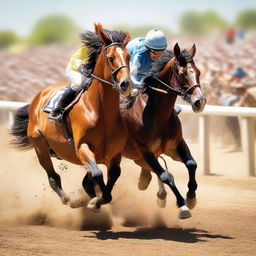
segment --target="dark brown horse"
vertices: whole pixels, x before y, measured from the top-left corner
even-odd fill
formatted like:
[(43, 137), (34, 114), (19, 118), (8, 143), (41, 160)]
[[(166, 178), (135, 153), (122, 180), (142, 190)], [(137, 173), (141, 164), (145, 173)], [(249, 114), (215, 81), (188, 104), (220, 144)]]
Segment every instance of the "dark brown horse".
[[(60, 198), (63, 204), (69, 203), (72, 207), (77, 207), (65, 193), (62, 188), (60, 176), (55, 171), (50, 156), (50, 152), (54, 151), (59, 158), (63, 159), (75, 164), (84, 166), (87, 172), (82, 184), (85, 190), (92, 199), (87, 206), (92, 209), (98, 209), (103, 204), (110, 202), (112, 198), (111, 191), (117, 178), (121, 175), (119, 166), (121, 157), (121, 153), (126, 143), (127, 133), (120, 114), (119, 105), (119, 98), (120, 94), (127, 96), (131, 89), (131, 82), (129, 68), (129, 55), (125, 48), (130, 38), (129, 34), (118, 31), (113, 31), (103, 30), (102, 24), (95, 24), (95, 33), (88, 31), (82, 35), (83, 42), (90, 48), (89, 60), (87, 64), (88, 70), (92, 71), (93, 82), (88, 90), (82, 95), (77, 104), (75, 104), (68, 114), (67, 123), (68, 128), (74, 140), (74, 150), (68, 142), (62, 128), (54, 123), (48, 121), (47, 114), (43, 112), (43, 108), (53, 94), (58, 90), (68, 84), (58, 84), (47, 87), (38, 93), (30, 104), (18, 110), (12, 132), (16, 139), (15, 143), (22, 148), (34, 148), (41, 165), (45, 170), (48, 176), (50, 185)], [(108, 169), (108, 180), (105, 186), (102, 172), (99, 168), (96, 163), (105, 164)], [(102, 193), (102, 197), (97, 198), (94, 188), (94, 184), (98, 184)]]
[[(195, 173), (197, 165), (191, 154), (189, 149), (182, 135), (182, 127), (179, 119), (174, 109), (175, 102), (178, 95), (182, 96), (184, 100), (190, 103), (194, 112), (198, 112), (203, 111), (206, 101), (201, 92), (199, 79), (200, 73), (193, 60), (196, 51), (195, 44), (189, 51), (185, 50), (181, 52), (177, 43), (174, 48), (174, 54), (166, 50), (153, 65), (151, 74), (145, 81), (147, 85), (147, 89), (146, 94), (138, 96), (134, 104), (131, 108), (122, 111), (122, 116), (128, 129), (128, 139), (123, 155), (135, 161), (142, 169), (139, 182), (139, 188), (143, 190), (146, 189), (151, 179), (151, 171), (156, 173), (160, 181), (168, 185), (176, 196), (177, 202), (177, 206), (180, 208), (179, 217), (183, 219), (191, 216), (189, 209), (194, 207), (196, 203), (196, 194), (197, 184), (195, 178)], [(188, 190), (186, 202), (175, 185), (173, 176), (159, 164), (158, 158), (161, 154), (165, 154), (171, 157), (175, 160), (182, 161), (187, 167), (189, 174)], [(162, 189), (158, 194), (159, 199), (164, 199), (167, 193)]]

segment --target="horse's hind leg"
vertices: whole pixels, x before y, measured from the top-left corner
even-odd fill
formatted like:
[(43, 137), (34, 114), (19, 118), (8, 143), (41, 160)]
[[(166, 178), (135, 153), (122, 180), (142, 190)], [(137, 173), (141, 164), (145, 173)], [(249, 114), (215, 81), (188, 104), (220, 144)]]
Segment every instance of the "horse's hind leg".
[(158, 179), (158, 183), (159, 189), (157, 193), (157, 203), (159, 207), (164, 208), (166, 205), (166, 199), (167, 193), (164, 186), (163, 182)]
[(138, 183), (138, 188), (141, 190), (145, 190), (147, 189), (149, 184), (150, 184), (152, 178), (151, 171), (143, 168), (141, 168), (141, 171)]
[(193, 209), (196, 205), (197, 201), (196, 198), (196, 194), (195, 192), (197, 188), (197, 183), (195, 177), (196, 170), (197, 166), (197, 164), (193, 158), (187, 145), (185, 141), (183, 140), (178, 144), (177, 148), (177, 152), (180, 157), (182, 161), (186, 166), (188, 170), (189, 174), (188, 190), (187, 194), (186, 203), (189, 209)]
[(30, 137), (30, 140), (32, 144), (35, 149), (37, 156), (41, 165), (45, 170), (48, 176), (50, 187), (56, 192), (60, 198), (63, 204), (67, 204), (70, 200), (63, 190), (61, 184), (61, 179), (58, 173), (55, 172), (51, 159), (49, 155), (50, 148), (49, 147), (42, 135), (38, 135), (36, 136)]
[(145, 160), (152, 169), (157, 175), (159, 177), (160, 181), (168, 185), (176, 196), (176, 202), (179, 209), (180, 207), (179, 218), (183, 219), (191, 217), (191, 214), (188, 208), (186, 207), (184, 198), (182, 197), (175, 184), (173, 175), (171, 174), (166, 170), (162, 168), (157, 159), (152, 153), (148, 152), (144, 152), (143, 156)]

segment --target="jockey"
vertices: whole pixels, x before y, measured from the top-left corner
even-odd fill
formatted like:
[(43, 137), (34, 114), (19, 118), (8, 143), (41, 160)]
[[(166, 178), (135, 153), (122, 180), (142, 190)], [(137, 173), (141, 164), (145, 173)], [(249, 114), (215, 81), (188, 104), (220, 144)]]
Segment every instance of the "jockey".
[(67, 105), (71, 103), (74, 99), (77, 93), (78, 92), (83, 89), (87, 90), (91, 83), (92, 79), (86, 76), (85, 77), (84, 71), (83, 73), (88, 57), (88, 47), (86, 46), (82, 46), (73, 54), (67, 66), (66, 70), (66, 74), (70, 83), (70, 85), (66, 88), (57, 105), (49, 114), (49, 118), (52, 119), (58, 119)]
[(146, 76), (151, 69), (153, 61), (159, 57), (167, 47), (167, 40), (163, 32), (157, 29), (153, 29), (148, 32), (145, 38), (136, 38), (132, 40), (127, 44), (126, 48), (130, 54), (130, 66), (131, 76), (133, 83), (132, 96), (136, 96), (143, 91), (144, 87), (144, 80)]
[[(130, 55), (130, 68), (131, 78), (133, 82), (133, 86), (131, 95), (121, 100), (121, 107), (130, 108), (133, 104), (137, 95), (144, 91), (145, 84), (144, 81), (152, 67), (152, 63), (159, 57), (160, 57), (163, 52), (167, 47), (167, 38), (161, 30), (157, 29), (153, 29), (147, 33), (145, 38), (136, 38), (132, 40), (127, 44), (126, 48)], [(181, 108), (177, 105), (175, 105), (174, 108), (177, 115), (181, 112)]]

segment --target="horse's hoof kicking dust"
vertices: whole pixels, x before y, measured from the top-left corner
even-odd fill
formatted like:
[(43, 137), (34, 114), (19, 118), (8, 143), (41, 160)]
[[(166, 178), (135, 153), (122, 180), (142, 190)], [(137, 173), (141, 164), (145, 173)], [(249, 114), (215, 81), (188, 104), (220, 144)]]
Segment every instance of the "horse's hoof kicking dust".
[(66, 195), (62, 197), (61, 198), (62, 204), (67, 205), (70, 201), (70, 197)]
[(87, 207), (90, 211), (91, 210), (95, 212), (99, 212), (100, 211), (100, 207), (98, 206), (97, 205), (97, 201), (98, 199), (99, 198), (95, 197), (91, 199), (87, 205)]
[(69, 202), (69, 206), (72, 208), (79, 208), (85, 206), (86, 204), (85, 200), (81, 199), (75, 199), (77, 200), (73, 200)]

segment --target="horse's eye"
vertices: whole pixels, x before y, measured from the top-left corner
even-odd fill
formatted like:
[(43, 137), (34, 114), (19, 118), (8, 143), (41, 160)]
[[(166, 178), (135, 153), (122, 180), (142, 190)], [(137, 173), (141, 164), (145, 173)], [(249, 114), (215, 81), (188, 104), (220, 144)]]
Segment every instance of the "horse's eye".
[(113, 63), (114, 62), (114, 58), (111, 56), (108, 57), (109, 62)]

